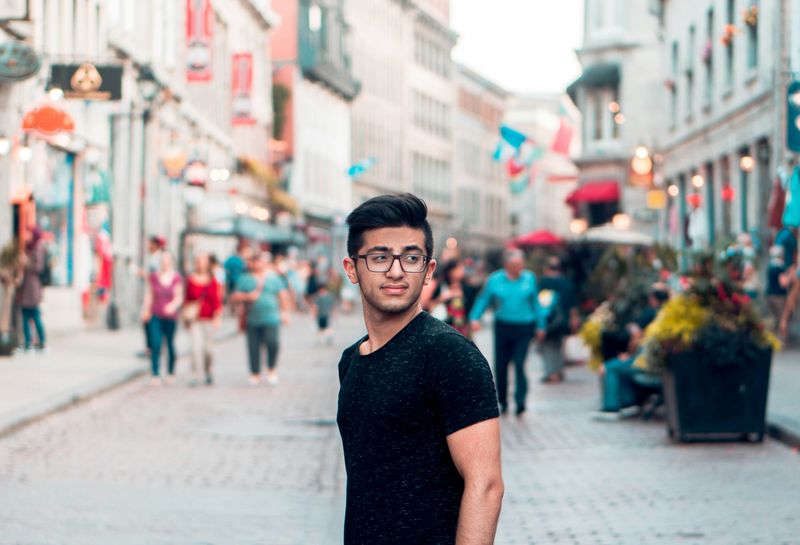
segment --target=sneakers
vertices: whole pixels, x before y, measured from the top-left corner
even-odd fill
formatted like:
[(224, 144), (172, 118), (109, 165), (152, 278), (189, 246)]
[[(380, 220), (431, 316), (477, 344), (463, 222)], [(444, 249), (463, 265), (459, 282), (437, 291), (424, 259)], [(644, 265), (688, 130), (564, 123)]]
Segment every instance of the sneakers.
[(213, 385), (213, 377), (211, 374), (207, 374), (205, 378), (205, 384), (209, 386)]
[(152, 376), (150, 380), (150, 385), (152, 386), (159, 387), (163, 385), (162, 379), (158, 376)]
[(248, 380), (251, 386), (256, 386), (260, 384), (260, 379), (259, 375), (251, 375)]
[(273, 386), (277, 385), (279, 383), (279, 379), (276, 371), (274, 369), (268, 371), (266, 381), (268, 385)]

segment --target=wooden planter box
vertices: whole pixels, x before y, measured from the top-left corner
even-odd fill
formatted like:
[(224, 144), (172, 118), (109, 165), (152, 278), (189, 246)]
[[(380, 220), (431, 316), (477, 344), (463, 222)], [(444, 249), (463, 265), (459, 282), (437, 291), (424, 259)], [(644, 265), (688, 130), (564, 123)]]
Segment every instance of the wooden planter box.
[(708, 361), (702, 361), (698, 354), (690, 351), (670, 355), (667, 360), (667, 369), (663, 376), (663, 388), (667, 414), (668, 433), (673, 439), (683, 442), (703, 440), (741, 440), (762, 441), (764, 437), (766, 412), (772, 354), (771, 349), (764, 349), (757, 361), (745, 362), (739, 365), (720, 366)]

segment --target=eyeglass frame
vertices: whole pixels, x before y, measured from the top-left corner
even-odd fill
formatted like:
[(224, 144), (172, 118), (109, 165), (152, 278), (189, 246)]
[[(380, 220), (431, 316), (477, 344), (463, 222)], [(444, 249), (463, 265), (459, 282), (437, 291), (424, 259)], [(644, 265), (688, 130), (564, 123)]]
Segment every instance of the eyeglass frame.
[[(408, 274), (417, 274), (425, 272), (427, 269), (428, 265), (433, 258), (430, 256), (422, 254), (399, 254), (377, 253), (372, 254), (357, 254), (350, 257), (355, 260), (359, 258), (364, 259), (365, 265), (368, 271), (374, 273), (388, 273), (392, 268), (395, 261), (399, 262), (402, 271)], [(367, 258), (371, 256), (393, 257), (387, 270), (377, 271), (370, 269)], [(404, 256), (413, 256), (422, 258), (424, 263), (423, 267), (418, 271), (406, 271), (400, 258)]]

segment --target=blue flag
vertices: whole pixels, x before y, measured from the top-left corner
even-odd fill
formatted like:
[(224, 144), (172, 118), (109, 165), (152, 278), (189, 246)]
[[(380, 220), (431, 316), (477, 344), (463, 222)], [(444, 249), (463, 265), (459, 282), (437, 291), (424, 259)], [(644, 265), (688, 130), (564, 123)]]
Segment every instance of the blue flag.
[(373, 157), (369, 157), (361, 160), (354, 164), (349, 167), (347, 173), (350, 178), (356, 179), (365, 173), (377, 163), (377, 159)]

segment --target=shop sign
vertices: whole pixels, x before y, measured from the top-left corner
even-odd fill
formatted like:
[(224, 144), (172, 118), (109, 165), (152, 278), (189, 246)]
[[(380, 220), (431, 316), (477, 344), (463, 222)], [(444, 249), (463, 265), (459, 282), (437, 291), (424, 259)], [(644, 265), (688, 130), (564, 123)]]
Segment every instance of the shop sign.
[(0, 0), (0, 21), (22, 20), (24, 21), (29, 19), (28, 4), (28, 0)]
[(186, 15), (187, 27), (187, 49), (186, 58), (187, 80), (196, 82), (201, 81), (210, 81), (212, 77), (212, 47), (213, 13), (210, 0), (187, 0), (187, 10)]
[[(29, 45), (19, 41), (8, 41), (0, 44), (0, 79), (4, 80), (21, 81), (29, 78), (37, 74), (41, 66), (41, 60), (39, 56)], [(0, 6), (3, 2), (0, 0)]]
[(648, 191), (646, 195), (647, 207), (650, 209), (658, 210), (665, 209), (667, 205), (667, 195), (665, 191), (658, 189)]
[(255, 120), (252, 115), (252, 91), (253, 69), (253, 58), (251, 53), (239, 53), (233, 55), (232, 62), (233, 69), (232, 86), (232, 94), (233, 98), (232, 105), (232, 123), (234, 126), (241, 125), (251, 125), (255, 124)]
[(63, 132), (73, 132), (75, 128), (74, 120), (67, 112), (51, 104), (44, 104), (32, 109), (23, 116), (22, 129), (46, 137), (51, 137)]
[(204, 161), (196, 160), (189, 162), (184, 171), (184, 179), (189, 185), (204, 188), (208, 180), (208, 168)]
[(122, 96), (122, 83), (123, 67), (118, 65), (95, 65), (91, 63), (81, 64), (54, 64), (51, 68), (51, 75), (48, 89), (59, 88), (63, 90), (65, 98), (88, 100), (120, 100)]

